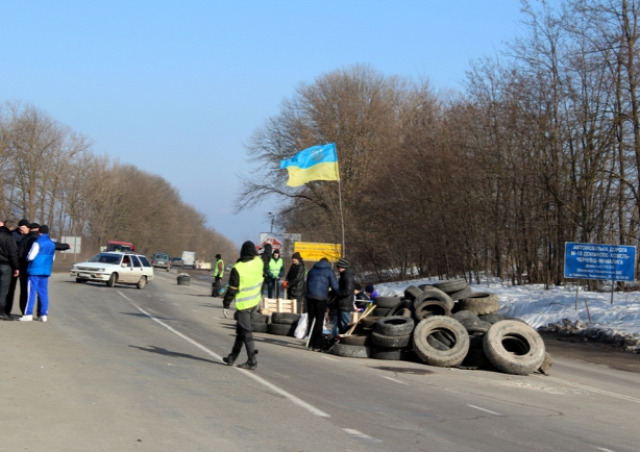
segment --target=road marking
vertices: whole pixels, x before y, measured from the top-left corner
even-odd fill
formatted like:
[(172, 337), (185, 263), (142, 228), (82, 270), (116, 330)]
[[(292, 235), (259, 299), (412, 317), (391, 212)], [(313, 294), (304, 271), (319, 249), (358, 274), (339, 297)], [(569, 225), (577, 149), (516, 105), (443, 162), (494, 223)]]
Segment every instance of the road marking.
[(492, 411), (484, 408), (469, 404), (467, 404), (467, 406), (484, 412), (498, 416), (502, 416), (502, 414), (497, 412)]
[(595, 393), (636, 403), (640, 403), (640, 399), (629, 396), (623, 395), (600, 389), (579, 383), (575, 382), (571, 382), (569, 383), (565, 380), (560, 379), (555, 377), (548, 377), (548, 376), (544, 379), (548, 379), (563, 383), (564, 384), (568, 384), (571, 386), (577, 386)]
[[(247, 376), (251, 378), (277, 393), (288, 399), (295, 404), (317, 416), (329, 418), (329, 414), (313, 406), (294, 395), (258, 376), (254, 372), (234, 367), (234, 369), (242, 372)], [(222, 357), (201, 344), (175, 329), (167, 324), (156, 318), (151, 314), (135, 304), (135, 302), (119, 291), (118, 293), (128, 301), (138, 310), (152, 320), (186, 341), (195, 346), (204, 352), (222, 362)]]
[(376, 439), (357, 430), (353, 429), (343, 428), (343, 431), (348, 434), (356, 437), (360, 439), (377, 442), (381, 442), (381, 440)]
[(387, 376), (383, 376), (383, 378), (387, 379), (396, 383), (402, 384), (406, 385), (407, 383), (404, 382), (399, 380), (392, 377)]
[(593, 447), (595, 449), (605, 452), (615, 452), (615, 451), (610, 449), (598, 447), (599, 446), (590, 446)]

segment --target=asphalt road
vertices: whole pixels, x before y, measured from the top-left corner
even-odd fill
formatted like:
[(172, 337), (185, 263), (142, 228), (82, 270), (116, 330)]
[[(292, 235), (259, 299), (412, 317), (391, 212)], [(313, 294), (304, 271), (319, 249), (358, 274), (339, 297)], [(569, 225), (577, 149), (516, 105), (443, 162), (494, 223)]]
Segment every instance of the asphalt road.
[(3, 345), (0, 377), (2, 433), (0, 451), (344, 451), (586, 451), (637, 451), (637, 419), (640, 411), (640, 380), (639, 375), (580, 360), (558, 357), (550, 375), (513, 376), (495, 372), (435, 368), (418, 363), (349, 358), (307, 351), (297, 339), (258, 333), (259, 367), (255, 372), (226, 367), (220, 359), (229, 352), (234, 336), (234, 322), (221, 316), (221, 300), (209, 297), (210, 283), (194, 279), (190, 286), (176, 285), (176, 272), (156, 271), (156, 279), (143, 290), (125, 286), (110, 288), (97, 284), (76, 284), (67, 274), (55, 274), (50, 281), (51, 302), (49, 323), (0, 322), (0, 340)]

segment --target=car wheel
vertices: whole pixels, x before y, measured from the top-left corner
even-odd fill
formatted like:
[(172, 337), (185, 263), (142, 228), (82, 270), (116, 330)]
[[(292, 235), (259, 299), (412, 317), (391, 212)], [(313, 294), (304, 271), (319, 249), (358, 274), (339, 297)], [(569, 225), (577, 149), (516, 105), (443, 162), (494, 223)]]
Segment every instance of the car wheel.
[(142, 276), (139, 281), (138, 280), (137, 287), (138, 289), (142, 289), (146, 286), (147, 282), (147, 278), (144, 276)]
[(85, 280), (81, 278), (76, 278), (76, 283), (81, 283), (85, 282)]
[(114, 287), (117, 280), (117, 275), (116, 273), (112, 273), (109, 278), (109, 279), (106, 283), (107, 286), (110, 287)]

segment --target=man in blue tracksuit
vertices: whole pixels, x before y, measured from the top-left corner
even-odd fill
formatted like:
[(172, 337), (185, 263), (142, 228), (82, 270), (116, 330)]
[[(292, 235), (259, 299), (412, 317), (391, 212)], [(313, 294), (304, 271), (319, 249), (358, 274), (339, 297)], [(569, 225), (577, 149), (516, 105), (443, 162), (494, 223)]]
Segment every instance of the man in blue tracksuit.
[(28, 267), (27, 265), (28, 281), (28, 298), (27, 307), (23, 316), (18, 319), (21, 321), (31, 321), (33, 317), (33, 311), (37, 295), (40, 302), (40, 311), (37, 315), (42, 322), (47, 322), (49, 300), (48, 297), (48, 280), (52, 272), (55, 249), (55, 243), (48, 237), (49, 229), (47, 225), (42, 225), (39, 229), (39, 236), (31, 247), (27, 255)]

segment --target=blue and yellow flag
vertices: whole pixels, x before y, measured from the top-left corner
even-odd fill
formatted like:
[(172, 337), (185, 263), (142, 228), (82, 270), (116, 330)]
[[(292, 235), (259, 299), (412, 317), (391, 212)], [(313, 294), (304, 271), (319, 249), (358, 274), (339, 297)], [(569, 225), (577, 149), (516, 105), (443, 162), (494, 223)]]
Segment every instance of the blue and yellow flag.
[(310, 181), (316, 180), (339, 181), (339, 173), (336, 146), (334, 142), (328, 144), (315, 146), (302, 150), (290, 159), (280, 161), (280, 169), (288, 169), (289, 178), (287, 182), (288, 186), (294, 187), (302, 185)]

